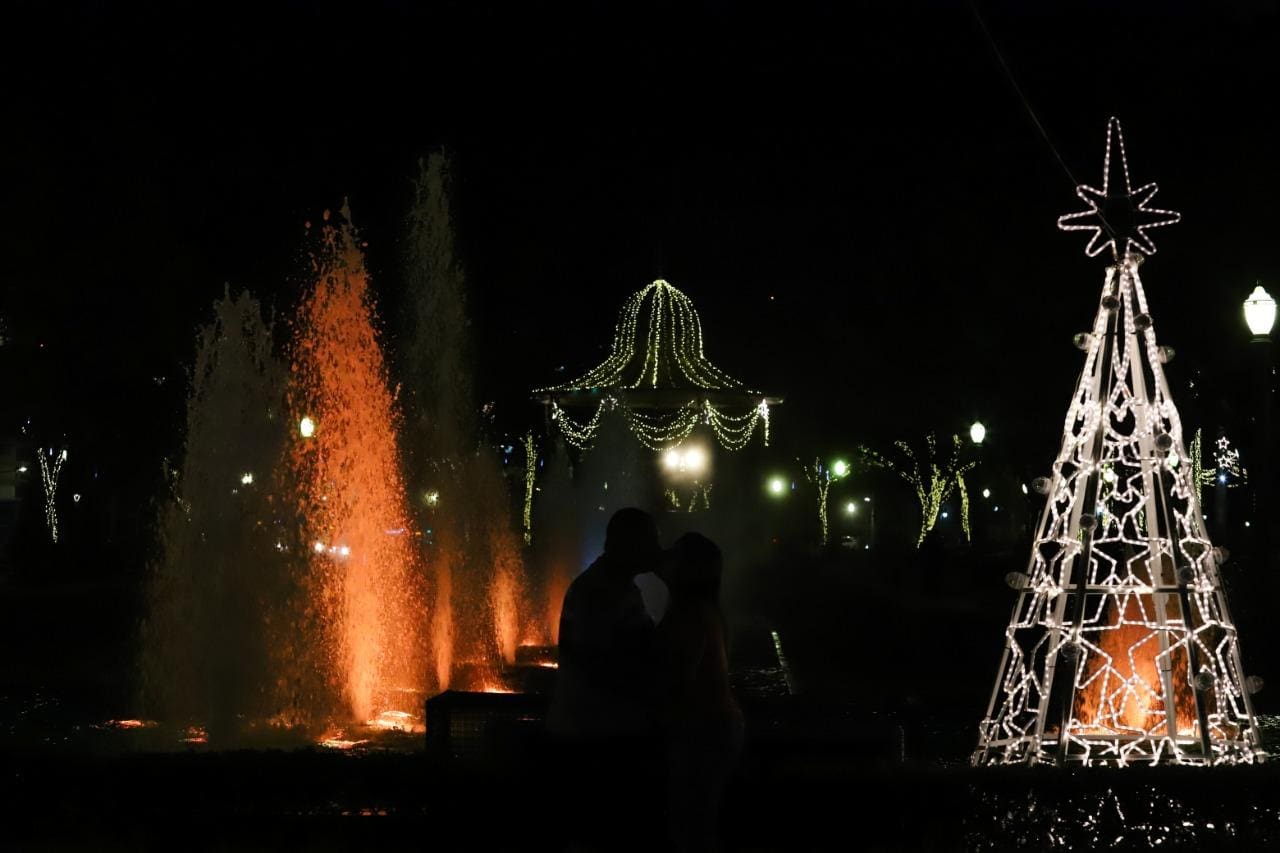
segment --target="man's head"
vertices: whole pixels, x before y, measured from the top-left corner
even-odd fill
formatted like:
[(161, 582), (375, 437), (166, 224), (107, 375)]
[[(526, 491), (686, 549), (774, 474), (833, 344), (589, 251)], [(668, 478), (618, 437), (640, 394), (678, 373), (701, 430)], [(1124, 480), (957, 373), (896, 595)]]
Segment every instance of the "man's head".
[(608, 522), (604, 550), (618, 565), (626, 567), (634, 575), (652, 571), (656, 566), (661, 554), (656, 524), (651, 515), (637, 508), (625, 508), (616, 512)]

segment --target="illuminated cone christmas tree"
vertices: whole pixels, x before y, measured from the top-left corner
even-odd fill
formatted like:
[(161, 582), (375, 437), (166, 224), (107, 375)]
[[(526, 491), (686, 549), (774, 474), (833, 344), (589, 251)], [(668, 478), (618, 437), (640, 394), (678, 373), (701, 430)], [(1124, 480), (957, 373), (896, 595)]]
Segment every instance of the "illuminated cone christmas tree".
[(1118, 120), (1109, 121), (1102, 190), (1082, 185), (1076, 191), (1091, 209), (1059, 218), (1061, 229), (1093, 231), (1085, 253), (1092, 257), (1111, 249), (1093, 330), (1075, 338), (1086, 360), (1065, 420), (1063, 441), (1050, 476), (1035, 483), (1047, 497), (1026, 571), (1008, 576), (1019, 595), (1008, 629), (999, 672), (973, 758), (974, 764), (1055, 763), (1113, 764), (1152, 763), (1225, 764), (1257, 761), (1263, 755), (1220, 574), (1225, 554), (1208, 540), (1179, 419), (1162, 367), (1170, 351), (1159, 347), (1138, 270), (1144, 256), (1156, 252), (1146, 230), (1178, 222), (1179, 214), (1148, 207), (1157, 189), (1154, 183), (1132, 189)]

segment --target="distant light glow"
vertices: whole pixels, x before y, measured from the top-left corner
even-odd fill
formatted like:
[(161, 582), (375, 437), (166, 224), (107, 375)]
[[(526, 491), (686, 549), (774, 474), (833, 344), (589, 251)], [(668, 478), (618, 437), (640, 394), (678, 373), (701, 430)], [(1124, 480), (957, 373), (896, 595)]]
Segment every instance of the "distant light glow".
[(241, 477), (240, 481), (242, 485), (249, 485), (254, 482), (254, 478), (252, 473), (245, 472)]
[(768, 482), (768, 490), (772, 496), (780, 496), (784, 494), (786, 486), (782, 477), (772, 477)]
[(832, 464), (832, 472), (835, 478), (840, 478), (846, 476), (849, 472), (849, 465), (845, 460), (839, 459)]
[(851, 515), (856, 514), (857, 508), (857, 504), (853, 501), (849, 501), (846, 505), (845, 509), (847, 514)]
[(309, 438), (313, 436), (315, 431), (315, 421), (309, 416), (303, 416), (299, 423), (299, 431), (302, 438)]
[(989, 488), (984, 488), (981, 494), (984, 499), (990, 498), (991, 493)]
[(983, 442), (987, 433), (986, 426), (979, 421), (975, 421), (970, 427), (969, 434), (972, 442), (977, 445), (981, 445)]

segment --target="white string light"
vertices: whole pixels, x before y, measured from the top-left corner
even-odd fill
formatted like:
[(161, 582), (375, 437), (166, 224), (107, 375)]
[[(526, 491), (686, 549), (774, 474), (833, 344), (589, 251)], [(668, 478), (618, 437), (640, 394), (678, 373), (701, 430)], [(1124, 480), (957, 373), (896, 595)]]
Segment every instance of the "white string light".
[[(1120, 121), (1113, 116), (1108, 123), (1102, 190), (1083, 183), (1077, 187), (1077, 195), (1089, 206), (1089, 210), (1063, 215), (1058, 220), (1059, 228), (1068, 231), (1093, 231), (1085, 250), (1087, 255), (1093, 258), (1110, 247), (1117, 262), (1135, 250), (1150, 255), (1157, 251), (1146, 230), (1180, 222), (1180, 213), (1146, 206), (1159, 190), (1154, 181), (1132, 190)], [(1113, 138), (1119, 149), (1119, 161), (1122, 167), (1123, 190), (1111, 179)], [(1118, 203), (1126, 205), (1131, 209), (1125, 221), (1108, 220), (1100, 207), (1114, 209)], [(1117, 226), (1126, 230), (1116, 231)]]
[[(1135, 763), (1227, 764), (1259, 761), (1263, 754), (1219, 571), (1225, 553), (1211, 545), (1200, 510), (1194, 462), (1184, 450), (1182, 424), (1170, 394), (1138, 270), (1141, 259), (1125, 241), (1123, 261), (1108, 267), (1082, 373), (1064, 423), (1064, 433), (1026, 572), (1010, 574), (1019, 595), (1006, 633), (1004, 654), (973, 758), (975, 764), (1074, 762), (1124, 766)], [(1139, 226), (1136, 235), (1118, 236), (1153, 250)], [(1108, 126), (1108, 166), (1113, 132), (1119, 137), (1118, 121)], [(1129, 195), (1144, 195), (1137, 210), (1150, 198), (1154, 184)]]

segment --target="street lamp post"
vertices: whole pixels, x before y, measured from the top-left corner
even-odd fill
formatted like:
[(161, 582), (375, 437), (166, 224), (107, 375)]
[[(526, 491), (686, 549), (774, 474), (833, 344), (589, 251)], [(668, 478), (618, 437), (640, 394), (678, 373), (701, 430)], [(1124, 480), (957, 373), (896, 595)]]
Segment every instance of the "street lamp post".
[(874, 546), (875, 542), (875, 504), (870, 496), (866, 496), (863, 500), (870, 505), (869, 510), (869, 529), (867, 545), (868, 549)]
[[(969, 430), (969, 436), (976, 449), (977, 460), (979, 464), (982, 462), (982, 447), (988, 430), (980, 420), (975, 420)], [(984, 511), (981, 515), (983, 520), (979, 530), (985, 532), (987, 527), (986, 520), (985, 506)], [(988, 498), (990, 493), (984, 490), (983, 498)], [(987, 473), (984, 469), (983, 476), (987, 478)]]
[(1259, 564), (1269, 578), (1272, 561), (1270, 550), (1269, 520), (1272, 486), (1272, 380), (1271, 333), (1275, 323), (1277, 310), (1275, 301), (1259, 282), (1243, 305), (1244, 318), (1252, 336), (1255, 366), (1258, 373), (1256, 384), (1261, 398), (1261, 409), (1258, 413), (1258, 462), (1261, 469), (1254, 474), (1255, 490), (1255, 504), (1252, 529), (1256, 532)]

